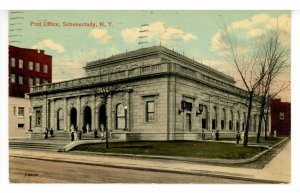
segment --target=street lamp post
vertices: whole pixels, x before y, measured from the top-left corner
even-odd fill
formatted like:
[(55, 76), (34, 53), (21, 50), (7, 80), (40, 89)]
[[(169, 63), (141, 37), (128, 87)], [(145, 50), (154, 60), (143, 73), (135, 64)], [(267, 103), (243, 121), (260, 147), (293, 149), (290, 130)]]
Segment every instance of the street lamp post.
[(128, 107), (126, 106), (124, 107), (125, 119), (125, 131), (127, 131), (128, 130), (127, 125), (127, 111)]
[(27, 131), (32, 132), (32, 124), (31, 126), (32, 120), (32, 113), (30, 113), (29, 116), (29, 130)]

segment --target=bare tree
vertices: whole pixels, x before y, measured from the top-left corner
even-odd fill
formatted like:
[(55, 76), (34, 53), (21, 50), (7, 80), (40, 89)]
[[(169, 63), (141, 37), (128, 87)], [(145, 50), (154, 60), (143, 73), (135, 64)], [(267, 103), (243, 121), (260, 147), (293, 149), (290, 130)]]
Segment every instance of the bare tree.
[(111, 99), (117, 95), (123, 93), (128, 92), (130, 91), (129, 84), (130, 83), (126, 83), (116, 80), (116, 76), (112, 71), (105, 75), (107, 76), (103, 79), (104, 75), (101, 79), (101, 84), (95, 84), (90, 90), (90, 95), (94, 96), (95, 101), (96, 100), (100, 99), (105, 108), (105, 121), (103, 125), (104, 125), (106, 148), (107, 149), (109, 148), (108, 141), (109, 136), (107, 122), (108, 117), (107, 113), (108, 100)]
[[(281, 45), (280, 37), (281, 33), (277, 27), (275, 30), (270, 30), (270, 32), (266, 34), (262, 37), (263, 42), (262, 49), (263, 64), (261, 69), (263, 74), (266, 74), (260, 83), (258, 90), (258, 94), (260, 97), (259, 109), (260, 109), (258, 130), (256, 142), (260, 144), (260, 138), (262, 126), (262, 121), (265, 114), (265, 109), (269, 107), (270, 99), (272, 99), (288, 86), (285, 82), (278, 83), (276, 80), (285, 70), (288, 66), (288, 63), (290, 54), (290, 50), (288, 47)], [(274, 93), (270, 95), (270, 92)]]
[(219, 44), (219, 52), (226, 60), (234, 65), (237, 70), (240, 77), (242, 81), (244, 87), (247, 91), (247, 112), (246, 125), (244, 133), (244, 146), (247, 146), (248, 142), (248, 133), (250, 124), (250, 120), (253, 104), (256, 97), (255, 93), (267, 74), (263, 69), (265, 65), (264, 59), (261, 54), (262, 53), (263, 45), (262, 41), (247, 41), (242, 37), (235, 33), (235, 32), (230, 25), (223, 25), (219, 32), (221, 37), (217, 43)]

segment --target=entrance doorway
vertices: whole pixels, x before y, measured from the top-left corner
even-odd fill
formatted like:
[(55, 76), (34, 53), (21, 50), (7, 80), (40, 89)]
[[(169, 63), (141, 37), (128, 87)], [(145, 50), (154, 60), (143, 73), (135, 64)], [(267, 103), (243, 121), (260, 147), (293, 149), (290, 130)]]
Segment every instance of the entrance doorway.
[(88, 124), (88, 128), (91, 129), (92, 127), (91, 122), (92, 124), (91, 120), (92, 122), (91, 109), (89, 106), (86, 106), (84, 110), (84, 125), (86, 128)]
[(103, 127), (106, 128), (106, 110), (105, 105), (101, 105), (99, 109), (99, 115), (98, 113), (99, 117), (99, 120), (98, 118), (99, 122), (99, 127), (102, 131), (101, 125), (105, 126)]
[(73, 125), (74, 128), (76, 128), (77, 124), (77, 111), (75, 107), (74, 106), (71, 110), (70, 115), (70, 124)]

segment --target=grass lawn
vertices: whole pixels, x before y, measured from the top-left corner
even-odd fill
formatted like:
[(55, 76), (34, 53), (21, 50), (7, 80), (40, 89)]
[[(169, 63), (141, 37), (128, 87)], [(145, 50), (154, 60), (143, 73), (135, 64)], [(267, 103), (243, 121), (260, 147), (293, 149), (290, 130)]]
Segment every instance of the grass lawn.
[(75, 151), (85, 151), (107, 153), (129, 154), (144, 155), (150, 155), (173, 156), (185, 157), (202, 158), (210, 158), (233, 159), (241, 159), (248, 158), (252, 157), (261, 152), (265, 150), (265, 148), (255, 147), (244, 147), (240, 145), (225, 143), (212, 142), (178, 141), (139, 141), (137, 142), (119, 142), (109, 143), (109, 149), (105, 150), (105, 143), (99, 144), (87, 144), (78, 146), (73, 149)]
[[(276, 137), (276, 138), (272, 136), (268, 136), (267, 141), (265, 141), (264, 137), (260, 137), (260, 144), (268, 144), (273, 145), (285, 139), (287, 137)], [(249, 137), (248, 142), (252, 143), (256, 143), (256, 137)]]

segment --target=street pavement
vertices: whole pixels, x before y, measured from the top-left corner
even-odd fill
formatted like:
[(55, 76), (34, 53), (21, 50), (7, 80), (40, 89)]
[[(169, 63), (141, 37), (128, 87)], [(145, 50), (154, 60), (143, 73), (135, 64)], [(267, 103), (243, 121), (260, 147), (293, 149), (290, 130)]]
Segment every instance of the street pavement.
[(61, 153), (55, 152), (40, 151), (32, 150), (10, 149), (9, 152), (10, 157), (35, 159), (58, 162), (74, 163), (79, 164), (85, 164), (94, 166), (111, 167), (129, 169), (154, 171), (163, 172), (169, 172), (183, 174), (217, 177), (240, 180), (246, 180), (267, 183), (290, 183), (291, 169), (291, 145), (289, 140), (280, 153), (268, 163), (265, 167), (261, 169), (240, 167), (236, 167), (213, 165), (202, 163), (197, 163), (181, 161), (169, 160), (147, 159), (143, 158), (111, 156), (91, 154), (84, 154), (76, 152)]

